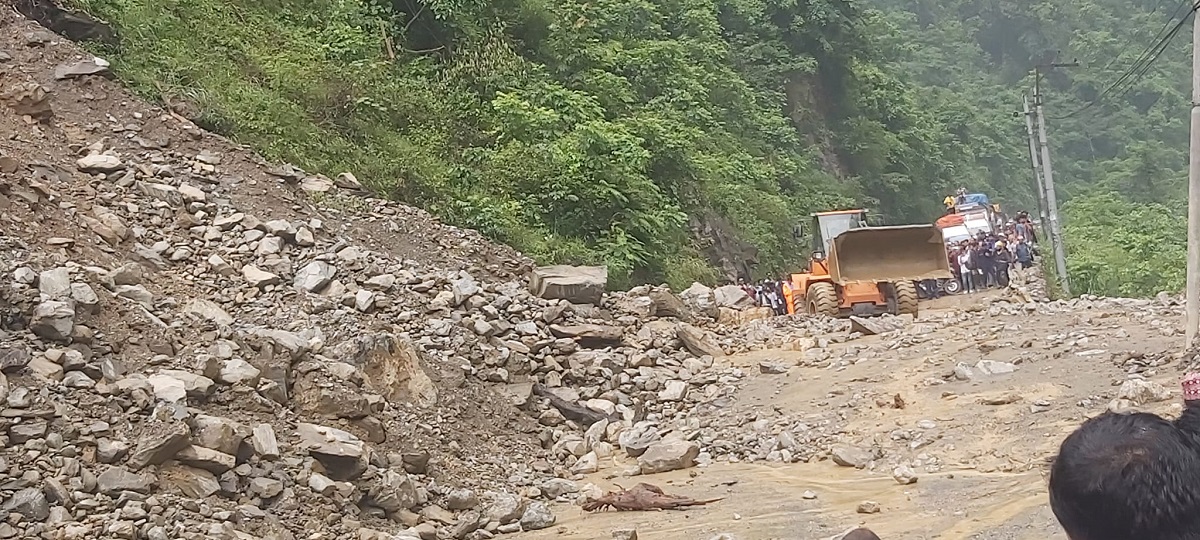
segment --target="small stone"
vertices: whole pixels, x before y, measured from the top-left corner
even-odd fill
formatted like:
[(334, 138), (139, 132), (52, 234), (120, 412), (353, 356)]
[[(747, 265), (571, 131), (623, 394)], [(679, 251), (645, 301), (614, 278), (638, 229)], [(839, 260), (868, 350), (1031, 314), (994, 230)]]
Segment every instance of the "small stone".
[(858, 505), (856, 509), (857, 513), (866, 514), (875, 514), (881, 512), (881, 508), (878, 502), (872, 501), (863, 501)]
[(105, 154), (91, 154), (76, 161), (77, 167), (82, 171), (88, 173), (112, 173), (124, 169), (124, 165), (118, 157)]
[(918, 479), (917, 473), (910, 467), (906, 465), (900, 465), (893, 470), (893, 477), (899, 485), (907, 485), (916, 483)]

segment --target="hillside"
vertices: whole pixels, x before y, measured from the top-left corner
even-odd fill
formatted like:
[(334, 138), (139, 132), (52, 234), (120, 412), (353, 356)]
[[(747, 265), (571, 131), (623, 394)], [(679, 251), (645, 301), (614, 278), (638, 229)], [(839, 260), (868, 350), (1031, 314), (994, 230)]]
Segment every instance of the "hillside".
[(1032, 181), (1022, 120), (1010, 115), (1021, 108), (1021, 95), (1032, 87), (1032, 70), (1038, 63), (1080, 61), (1080, 67), (1053, 70), (1045, 77), (1046, 106), (1055, 177), (1066, 226), (1069, 266), (1076, 293), (1152, 295), (1160, 291), (1181, 291), (1184, 284), (1187, 144), (1190, 85), (1190, 19), (1141, 78), (1104, 92), (1187, 13), (1187, 2), (1148, 0), (1103, 0), (1088, 3), (940, 0), (911, 1), (869, 0), (862, 4), (880, 9), (893, 31), (889, 33), (893, 49), (903, 51), (900, 64), (928, 108), (961, 117), (971, 130), (966, 139), (972, 147), (997, 145), (996, 153), (1007, 158), (992, 164), (993, 178), (1029, 185)]
[(804, 251), (791, 240), (792, 226), (811, 211), (862, 204), (874, 209), (883, 222), (929, 222), (946, 190), (974, 178), (985, 178), (994, 194), (1024, 207), (1031, 199), (1026, 188), (998, 175), (996, 164), (1021, 160), (997, 140), (990, 143), (967, 131), (968, 118), (927, 107), (921, 94), (900, 78), (880, 20), (857, 3), (834, 0), (783, 2), (777, 0), (509, 1), (236, 1), (79, 0), (72, 4), (113, 24), (121, 46), (88, 45), (113, 62), (115, 73), (143, 97), (171, 104), (175, 112), (276, 159), (329, 175), (350, 170), (375, 193), (424, 208), (447, 222), (476, 229), (491, 238), (512, 245), (540, 262), (607, 263), (615, 284), (668, 282), (679, 287), (748, 272), (763, 277), (796, 268)]

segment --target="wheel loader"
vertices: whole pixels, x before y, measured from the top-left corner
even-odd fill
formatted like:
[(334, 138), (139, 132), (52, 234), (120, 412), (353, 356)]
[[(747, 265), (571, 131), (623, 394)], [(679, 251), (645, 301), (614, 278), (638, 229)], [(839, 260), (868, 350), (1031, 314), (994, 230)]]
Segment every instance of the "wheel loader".
[[(791, 274), (793, 311), (839, 317), (918, 313), (918, 299), (915, 282), (928, 279), (953, 278), (946, 254), (946, 246), (941, 232), (935, 225), (867, 226), (865, 209), (853, 209), (812, 214), (811, 230), (812, 244), (809, 266), (804, 273)], [(803, 227), (797, 227), (793, 234), (803, 237)]]

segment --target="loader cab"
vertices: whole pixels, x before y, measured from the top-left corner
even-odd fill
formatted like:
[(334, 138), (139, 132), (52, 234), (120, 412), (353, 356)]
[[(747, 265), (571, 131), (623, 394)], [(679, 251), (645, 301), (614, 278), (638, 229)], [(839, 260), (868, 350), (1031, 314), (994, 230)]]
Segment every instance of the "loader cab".
[(819, 261), (825, 258), (830, 251), (834, 238), (848, 230), (867, 227), (867, 211), (859, 209), (812, 214), (812, 259)]

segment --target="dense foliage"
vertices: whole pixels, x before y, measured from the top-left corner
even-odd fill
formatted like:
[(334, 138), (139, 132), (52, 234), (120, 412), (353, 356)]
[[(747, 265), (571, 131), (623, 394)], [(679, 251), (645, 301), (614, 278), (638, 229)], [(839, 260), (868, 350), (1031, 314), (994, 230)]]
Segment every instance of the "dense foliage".
[[(756, 258), (758, 275), (794, 269), (804, 250), (791, 239), (792, 226), (809, 212), (865, 204), (887, 222), (931, 222), (945, 193), (959, 184), (977, 184), (1000, 197), (1029, 203), (1022, 153), (1011, 150), (1021, 131), (1007, 124), (1012, 88), (974, 100), (956, 97), (955, 90), (923, 91), (904, 82), (909, 65), (919, 62), (904, 34), (858, 3), (834, 0), (76, 0), (76, 5), (116, 25), (123, 40), (120, 50), (106, 51), (120, 76), (145, 95), (185, 106), (202, 125), (253, 146), (268, 156), (331, 175), (348, 169), (378, 192), (424, 207), (451, 223), (472, 227), (546, 262), (606, 263), (618, 281), (713, 281)], [(948, 49), (940, 75), (962, 81), (970, 78)], [(955, 35), (938, 38), (952, 48)]]
[(1079, 60), (1080, 67), (1053, 69), (1043, 79), (1056, 185), (1063, 205), (1069, 269), (1075, 293), (1143, 295), (1182, 290), (1185, 261), (1187, 122), (1189, 112), (1190, 22), (1137, 83), (1102, 95), (1184, 12), (1188, 3), (1175, 0), (1097, 0), (1085, 3), (1042, 0), (866, 0), (885, 12), (885, 19), (895, 28), (893, 48), (905, 51), (901, 64), (931, 108), (962, 119), (967, 131), (956, 132), (971, 148), (1005, 147), (995, 153), (1006, 159), (991, 163), (992, 182), (1028, 182), (1031, 177), (1023, 122), (1009, 114), (1021, 107), (1021, 93), (1029, 91), (1035, 64)]

